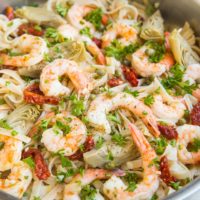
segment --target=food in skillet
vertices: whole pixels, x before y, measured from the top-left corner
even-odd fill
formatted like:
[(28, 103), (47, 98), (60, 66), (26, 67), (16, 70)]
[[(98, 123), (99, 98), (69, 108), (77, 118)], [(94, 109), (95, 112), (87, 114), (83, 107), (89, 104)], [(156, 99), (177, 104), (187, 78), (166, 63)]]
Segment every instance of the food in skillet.
[(199, 175), (200, 147), (200, 57), (199, 38), (195, 36), (193, 31), (188, 23), (181, 27), (164, 26), (164, 21), (157, 5), (144, 1), (143, 5), (134, 1), (118, 0), (109, 1), (103, 0), (78, 1), (64, 0), (49, 0), (43, 5), (24, 6), (15, 10), (11, 7), (6, 8), (5, 13), (0, 15), (0, 121), (0, 189), (12, 195), (25, 200), (70, 200), (74, 199), (89, 200), (117, 200), (148, 199), (152, 200), (161, 199), (181, 188)]

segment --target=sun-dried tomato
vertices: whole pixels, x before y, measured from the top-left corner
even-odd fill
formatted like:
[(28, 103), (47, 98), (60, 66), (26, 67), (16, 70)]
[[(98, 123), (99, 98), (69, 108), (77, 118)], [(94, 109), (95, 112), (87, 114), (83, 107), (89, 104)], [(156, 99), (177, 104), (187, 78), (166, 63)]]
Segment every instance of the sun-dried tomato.
[(38, 29), (36, 25), (31, 23), (27, 23), (29, 24), (21, 24), (23, 25), (19, 26), (18, 35), (20, 36), (26, 33), (29, 34), (36, 36), (43, 36), (44, 34), (44, 30), (40, 29)]
[(22, 157), (25, 158), (30, 157), (30, 156), (34, 159), (35, 163), (35, 170), (34, 168), (36, 176), (41, 180), (46, 180), (50, 175), (50, 174), (47, 164), (46, 164), (44, 159), (41, 153), (38, 149), (29, 149), (28, 151), (24, 151), (22, 154)]
[(102, 14), (102, 18), (101, 21), (104, 26), (106, 26), (108, 24), (109, 18), (108, 16), (104, 14), (103, 16)]
[(85, 143), (84, 142), (84, 146), (82, 150), (79, 150), (74, 154), (70, 156), (69, 155), (69, 159), (74, 160), (78, 160), (83, 158), (83, 153), (90, 151), (95, 145), (94, 141), (92, 136), (88, 136)]
[(95, 44), (100, 48), (101, 48), (102, 42), (102, 40), (95, 37), (92, 38), (92, 39)]
[(161, 173), (160, 178), (168, 185), (172, 182), (176, 182), (176, 178), (170, 174), (169, 166), (168, 164), (168, 160), (166, 156), (162, 156), (164, 157), (161, 157), (160, 162), (160, 169)]
[(159, 124), (158, 126), (159, 130), (164, 137), (168, 139), (168, 140), (177, 139), (178, 135), (178, 134), (174, 126), (163, 125)]
[(59, 102), (59, 98), (51, 96), (44, 96), (42, 92), (39, 88), (39, 84), (37, 83), (35, 83), (27, 87), (24, 91), (24, 100), (28, 103), (36, 104), (40, 105), (45, 104), (50, 104), (57, 105)]
[(107, 82), (110, 87), (114, 87), (122, 84), (123, 82), (124, 81), (120, 78), (113, 78), (109, 80), (107, 81), (109, 82)]
[(138, 82), (136, 73), (135, 73), (134, 69), (128, 67), (124, 65), (122, 66), (122, 70), (126, 80), (134, 87), (138, 85)]
[(14, 10), (13, 7), (9, 6), (5, 9), (5, 14), (9, 20), (11, 20), (15, 18), (14, 14)]
[(193, 125), (197, 125), (200, 126), (200, 102), (198, 102), (193, 108), (190, 115), (191, 122)]

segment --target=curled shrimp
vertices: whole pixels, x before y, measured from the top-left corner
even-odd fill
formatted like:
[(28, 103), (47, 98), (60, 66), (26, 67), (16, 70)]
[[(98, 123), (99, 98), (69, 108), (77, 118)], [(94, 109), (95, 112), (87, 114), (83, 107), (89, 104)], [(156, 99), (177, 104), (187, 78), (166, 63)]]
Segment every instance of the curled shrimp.
[(167, 53), (165, 54), (163, 59), (161, 59), (161, 61), (157, 63), (153, 63), (149, 62), (148, 57), (145, 52), (147, 48), (146, 46), (143, 46), (134, 53), (132, 55), (132, 66), (135, 70), (137, 74), (141, 75), (143, 77), (155, 76), (159, 76), (165, 72), (165, 71), (170, 69), (170, 67), (174, 64), (174, 60), (171, 54)]
[(48, 52), (48, 49), (45, 40), (40, 37), (25, 34), (17, 38), (13, 41), (13, 45), (12, 49), (18, 53), (20, 54), (16, 56), (14, 54), (14, 56), (4, 53), (0, 53), (1, 64), (5, 65), (19, 67), (26, 67), (34, 65), (38, 63), (43, 60), (44, 56), (44, 54)]
[(2, 190), (10, 194), (19, 198), (21, 198), (24, 193), (27, 189), (31, 182), (32, 178), (32, 174), (31, 170), (27, 164), (21, 161), (17, 162), (16, 162), (12, 168), (10, 173), (7, 178), (3, 179), (1, 177), (0, 182), (0, 190)]
[(138, 184), (136, 189), (132, 192), (127, 191), (125, 186), (121, 180), (119, 178), (113, 177), (107, 181), (106, 182), (103, 187), (103, 191), (106, 196), (111, 199), (120, 200), (124, 199), (128, 200), (137, 199), (150, 199), (158, 188), (159, 184), (159, 180), (158, 171), (156, 168), (156, 166), (152, 164), (153, 159), (155, 159), (157, 155), (156, 154), (154, 150), (144, 136), (137, 128), (134, 124), (129, 124), (129, 128), (131, 132), (132, 137), (135, 143), (138, 148), (142, 158), (143, 172), (143, 181)]
[(107, 179), (113, 175), (119, 176), (123, 176), (125, 174), (121, 171), (110, 171), (103, 169), (87, 169), (84, 173), (83, 175), (78, 174), (72, 179), (70, 183), (65, 186), (64, 191), (64, 200), (69, 200), (80, 199), (79, 195), (81, 191), (82, 187), (83, 187), (93, 182), (94, 180), (99, 179)]
[(116, 23), (114, 26), (107, 31), (106, 31), (102, 37), (102, 47), (104, 48), (110, 45), (110, 44), (114, 39), (119, 38), (122, 43), (122, 44), (126, 45), (131, 43), (135, 41), (137, 39), (137, 35), (138, 31), (133, 27), (132, 26), (120, 23)]
[(41, 141), (47, 149), (48, 151), (53, 152), (57, 152), (61, 150), (63, 150), (65, 155), (68, 156), (73, 155), (85, 141), (86, 140), (87, 132), (85, 125), (78, 118), (68, 114), (67, 112), (63, 112), (61, 113), (56, 115), (51, 121), (52, 124), (58, 123), (62, 123), (62, 126), (65, 126), (67, 129), (64, 130), (56, 129), (53, 127), (48, 129), (43, 132)]
[(5, 171), (10, 169), (13, 167), (14, 163), (20, 161), (21, 157), (21, 154), (23, 147), (22, 141), (19, 140), (15, 138), (8, 136), (0, 134), (0, 141), (1, 145), (0, 156), (0, 171)]
[(70, 91), (70, 90), (67, 86), (62, 85), (59, 79), (61, 76), (68, 75), (69, 79), (70, 79), (77, 90), (78, 90), (79, 94), (84, 95), (89, 93), (93, 88), (93, 83), (90, 79), (84, 72), (80, 70), (76, 62), (65, 59), (57, 59), (43, 68), (40, 78), (40, 88), (43, 93), (47, 96), (52, 96), (69, 95)]
[(110, 133), (111, 132), (111, 128), (108, 121), (106, 117), (106, 115), (109, 111), (114, 110), (121, 107), (121, 108), (125, 108), (129, 110), (142, 119), (145, 124), (151, 131), (155, 136), (159, 136), (160, 132), (159, 132), (156, 120), (150, 108), (149, 108), (140, 101), (129, 94), (121, 92), (117, 94), (113, 97), (108, 97), (106, 94), (98, 96), (95, 100), (92, 101), (88, 111), (87, 113), (87, 117), (90, 123), (95, 127), (99, 128), (104, 129), (106, 133)]
[(192, 142), (196, 139), (200, 139), (200, 127), (195, 125), (185, 125), (178, 127), (177, 130), (179, 134), (178, 133), (178, 138), (177, 143), (179, 147), (178, 150), (178, 157), (181, 162), (185, 164), (194, 164), (199, 163), (200, 159), (200, 153), (199, 149), (197, 152), (189, 152), (187, 148), (188, 144)]
[(175, 123), (184, 116), (184, 111), (186, 110), (186, 106), (180, 101), (178, 99), (176, 100), (170, 101), (172, 102), (165, 101), (164, 97), (161, 95), (154, 95), (154, 102), (151, 106), (151, 108), (155, 116), (162, 119), (170, 121), (174, 123)]

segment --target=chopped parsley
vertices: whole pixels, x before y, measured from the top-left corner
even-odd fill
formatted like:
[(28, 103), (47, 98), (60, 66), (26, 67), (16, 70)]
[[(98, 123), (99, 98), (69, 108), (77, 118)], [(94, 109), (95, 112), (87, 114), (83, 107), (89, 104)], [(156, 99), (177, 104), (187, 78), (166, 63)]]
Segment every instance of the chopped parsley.
[(118, 60), (122, 60), (129, 54), (131, 54), (135, 52), (138, 48), (139, 47), (138, 44), (131, 44), (127, 46), (122, 46), (122, 45), (118, 40), (114, 40), (111, 44), (111, 45), (105, 48), (105, 52), (106, 56), (110, 57), (114, 57)]
[(82, 115), (85, 110), (85, 108), (83, 100), (79, 100), (76, 95), (72, 95), (69, 97), (69, 101), (70, 99), (72, 103), (71, 108), (71, 112), (74, 116), (78, 116)]
[(62, 4), (57, 4), (56, 6), (56, 10), (59, 15), (63, 17), (65, 17), (67, 15), (68, 9), (68, 8), (61, 5)]
[(170, 185), (173, 189), (178, 190), (180, 186), (180, 182), (176, 181), (178, 182), (170, 182)]
[(65, 178), (67, 178), (75, 175), (76, 174), (74, 170), (75, 169), (69, 168), (71, 169), (68, 169), (64, 172), (59, 172), (56, 174), (56, 178), (57, 182), (61, 183), (64, 182)]
[(145, 13), (149, 16), (151, 16), (156, 10), (155, 5), (148, 1), (148, 2), (145, 9)]
[(118, 124), (121, 124), (121, 122), (119, 118), (114, 114), (108, 114), (107, 117), (109, 120)]
[(48, 127), (50, 120), (45, 120), (44, 118), (41, 122), (40, 127), (44, 130), (46, 130)]
[(31, 158), (33, 157), (28, 157), (22, 160), (22, 161), (29, 165), (31, 168), (35, 168), (35, 163), (33, 159)]
[(0, 119), (0, 127), (5, 128), (3, 129), (11, 130), (12, 128), (7, 122), (5, 119)]
[(114, 142), (118, 145), (120, 146), (124, 146), (126, 143), (127, 142), (126, 137), (121, 135), (121, 134), (116, 133), (114, 134), (113, 134), (111, 138), (113, 142)]
[(88, 27), (86, 27), (82, 29), (81, 28), (80, 33), (81, 35), (85, 35), (89, 37), (90, 39), (92, 36), (90, 32), (90, 28)]
[(108, 151), (107, 157), (106, 155), (107, 160), (113, 161), (114, 159), (112, 152), (109, 150)]
[(95, 145), (96, 149), (100, 149), (103, 145), (104, 141), (105, 141), (103, 137), (99, 137), (96, 143), (96, 147)]
[(2, 150), (4, 148), (5, 142), (1, 141), (0, 142), (0, 150)]
[(149, 95), (145, 97), (144, 100), (144, 104), (148, 105), (149, 106), (153, 104), (154, 102), (154, 97), (151, 95)]
[(82, 189), (80, 193), (80, 196), (81, 200), (95, 200), (96, 198), (95, 197), (97, 193), (97, 190), (93, 187), (92, 187), (89, 185), (85, 185)]
[(127, 182), (128, 186), (126, 190), (130, 192), (133, 192), (137, 187), (138, 178), (137, 174), (133, 173), (129, 173), (129, 171), (124, 177), (125, 181)]
[(155, 150), (158, 155), (162, 155), (164, 152), (168, 144), (166, 139), (162, 137), (158, 138), (154, 139), (156, 140), (151, 141), (151, 143), (153, 146)]
[(138, 97), (139, 96), (139, 92), (137, 90), (133, 91), (128, 88), (125, 88), (124, 91), (125, 92), (132, 95), (134, 97)]
[(198, 152), (200, 149), (200, 139), (198, 138), (194, 138), (194, 140), (187, 146), (189, 147), (187, 147), (190, 152)]
[(158, 200), (158, 196), (159, 195), (155, 194), (151, 197), (151, 200)]
[(18, 132), (14, 130), (12, 130), (11, 133), (12, 136), (14, 136), (18, 135)]
[(161, 82), (164, 87), (168, 90), (175, 89), (176, 93), (174, 94), (179, 95), (185, 95), (183, 94), (187, 93), (191, 94), (193, 90), (197, 88), (196, 84), (194, 84), (190, 85), (189, 81), (184, 81), (182, 80), (185, 72), (185, 68), (182, 66), (178, 64), (176, 64), (170, 69), (170, 73), (167, 78), (163, 79)]
[(37, 196), (34, 196), (33, 200), (41, 200), (41, 198)]
[(101, 30), (102, 22), (102, 11), (99, 7), (98, 9), (96, 9), (87, 14), (84, 18), (88, 21), (92, 23), (97, 30)]
[(72, 167), (72, 163), (68, 158), (63, 155), (60, 155), (61, 163), (62, 167)]
[(56, 122), (54, 126), (62, 131), (64, 135), (65, 135), (69, 133), (71, 129), (69, 125), (67, 125), (62, 122), (58, 120), (56, 120)]

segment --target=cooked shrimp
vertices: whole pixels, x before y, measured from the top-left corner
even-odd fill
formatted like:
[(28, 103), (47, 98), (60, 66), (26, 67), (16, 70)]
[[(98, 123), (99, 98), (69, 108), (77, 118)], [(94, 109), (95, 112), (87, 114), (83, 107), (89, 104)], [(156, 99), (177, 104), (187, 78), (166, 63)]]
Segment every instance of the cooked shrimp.
[(89, 27), (91, 32), (93, 32), (94, 28), (92, 24), (91, 23), (86, 21), (84, 18), (87, 14), (93, 10), (94, 10), (95, 7), (94, 7), (87, 5), (83, 5), (76, 3), (69, 9), (67, 16), (67, 18), (70, 24), (79, 30), (85, 27)]
[(10, 169), (13, 167), (14, 163), (20, 161), (21, 157), (21, 154), (23, 147), (22, 141), (19, 140), (15, 138), (8, 136), (0, 134), (0, 141), (1, 145), (0, 154), (0, 171), (5, 171)]
[(160, 95), (154, 95), (154, 102), (151, 106), (151, 108), (156, 117), (170, 121), (174, 123), (175, 123), (184, 116), (184, 111), (186, 110), (186, 106), (180, 101), (178, 99), (171, 102), (165, 101), (164, 97)]
[(78, 118), (71, 115), (66, 112), (61, 112), (63, 113), (57, 114), (52, 120), (53, 125), (57, 122), (61, 122), (63, 126), (67, 127), (67, 130), (60, 130), (58, 126), (55, 130), (55, 127), (47, 129), (47, 130), (43, 132), (41, 141), (50, 152), (57, 152), (61, 150), (63, 150), (65, 155), (68, 156), (74, 154), (85, 141), (86, 140), (87, 132), (85, 125)]
[(103, 191), (106, 196), (111, 199), (120, 200), (133, 200), (146, 199), (144, 200), (150, 199), (158, 188), (159, 184), (159, 180), (158, 171), (155, 165), (152, 165), (152, 162), (156, 157), (157, 156), (154, 150), (144, 136), (137, 128), (134, 124), (129, 124), (129, 127), (131, 131), (131, 134), (135, 143), (139, 150), (142, 158), (143, 170), (143, 181), (138, 184), (136, 189), (132, 192), (127, 191), (123, 184), (120, 180), (113, 177), (107, 181), (106, 182), (103, 187)]
[(177, 128), (178, 134), (179, 132), (177, 143), (179, 148), (178, 149), (178, 157), (182, 163), (187, 164), (194, 164), (199, 163), (200, 159), (200, 153), (199, 149), (197, 152), (189, 152), (187, 149), (188, 144), (192, 142), (193, 142), (194, 139), (200, 139), (200, 127), (195, 125), (184, 125)]
[(71, 39), (74, 40), (78, 38), (79, 34), (78, 30), (72, 26), (68, 24), (64, 24), (66, 25), (62, 25), (58, 27), (58, 32), (65, 38)]
[(125, 174), (121, 171), (110, 171), (102, 169), (87, 169), (84, 173), (83, 175), (78, 174), (72, 179), (70, 183), (65, 186), (64, 193), (64, 200), (78, 200), (80, 199), (79, 195), (81, 191), (82, 187), (83, 187), (93, 182), (94, 180), (99, 179), (106, 179), (113, 175), (119, 176), (123, 176)]
[(71, 90), (67, 87), (61, 84), (59, 80), (60, 77), (64, 75), (68, 75), (69, 79), (70, 79), (77, 90), (78, 90), (79, 94), (84, 95), (88, 94), (93, 88), (93, 83), (90, 79), (84, 72), (80, 70), (76, 62), (65, 59), (57, 59), (43, 68), (40, 78), (40, 88), (43, 93), (47, 96), (52, 96), (69, 95), (70, 91)]
[(120, 38), (121, 43), (125, 45), (129, 44), (133, 42), (137, 39), (137, 30), (133, 27), (132, 26), (120, 23), (117, 23), (111, 28), (107, 31), (106, 31), (102, 37), (102, 47), (104, 48), (110, 45), (111, 42), (115, 39)]
[(159, 136), (160, 133), (158, 129), (156, 120), (150, 108), (149, 108), (140, 101), (135, 98), (132, 95), (125, 93), (122, 92), (117, 94), (113, 97), (108, 97), (106, 94), (98, 96), (94, 101), (92, 101), (88, 111), (87, 116), (88, 119), (91, 124), (92, 125), (98, 128), (103, 128), (107, 134), (111, 132), (111, 128), (108, 121), (106, 117), (106, 115), (109, 111), (114, 110), (121, 107), (121, 108), (125, 108), (129, 110), (142, 119), (145, 124), (151, 131), (155, 136)]
[(170, 67), (174, 64), (174, 60), (172, 56), (168, 53), (166, 53), (164, 57), (161, 61), (157, 63), (153, 63), (149, 62), (148, 57), (145, 53), (145, 52), (147, 48), (146, 46), (143, 46), (134, 53), (132, 55), (132, 66), (135, 70), (137, 74), (141, 75), (143, 77), (155, 76), (159, 76), (165, 72), (165, 71), (170, 69)]
[(21, 53), (17, 56), (13, 56), (8, 54), (2, 53), (0, 53), (0, 59), (2, 64), (4, 65), (18, 67), (26, 67), (34, 65), (38, 63), (43, 60), (44, 56), (44, 54), (48, 52), (48, 49), (45, 40), (40, 37), (33, 36), (31, 35), (25, 34), (19, 37), (14, 40), (12, 50), (14, 50), (14, 52)]
[(24, 193), (27, 189), (31, 182), (32, 178), (32, 174), (31, 170), (27, 164), (21, 161), (17, 162), (16, 162), (12, 168), (10, 173), (7, 178), (3, 179), (1, 177), (0, 182), (0, 190), (2, 190), (11, 195), (21, 198)]

